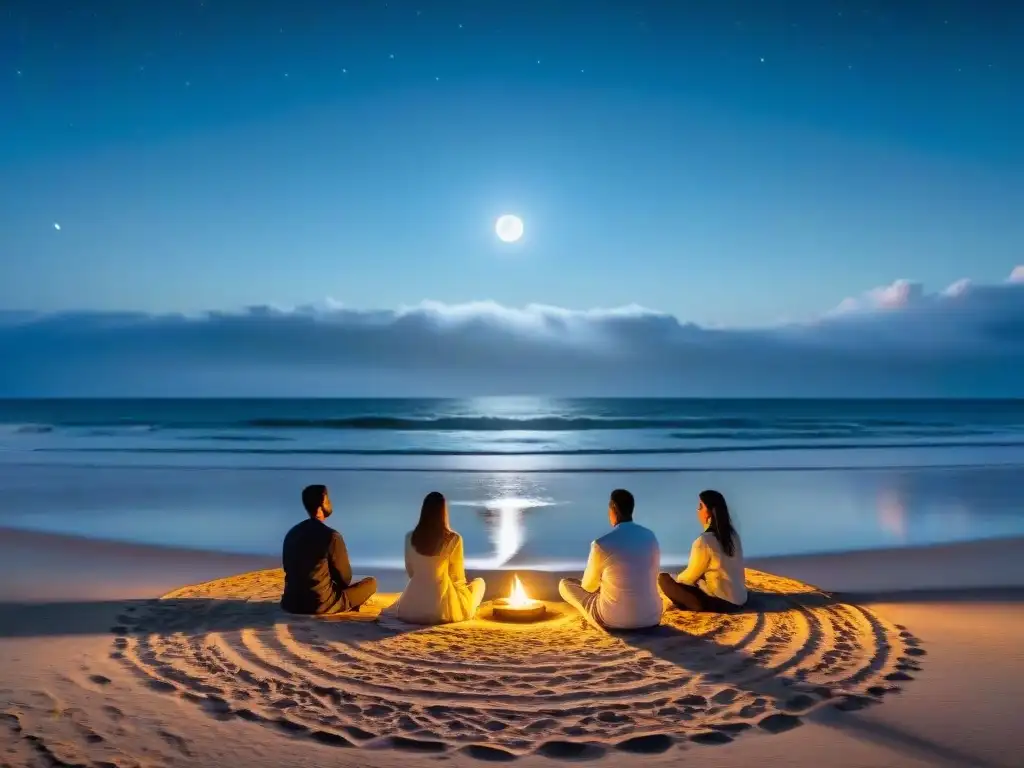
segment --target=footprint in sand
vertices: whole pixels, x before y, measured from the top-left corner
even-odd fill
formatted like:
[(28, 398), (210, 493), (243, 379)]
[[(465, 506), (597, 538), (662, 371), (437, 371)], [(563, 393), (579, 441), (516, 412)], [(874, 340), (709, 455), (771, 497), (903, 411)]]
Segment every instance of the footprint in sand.
[(355, 726), (346, 726), (342, 729), (348, 736), (357, 741), (369, 741), (377, 737), (379, 735)]
[(529, 725), (524, 730), (528, 733), (540, 733), (549, 732), (555, 729), (559, 726), (559, 722), (554, 719), (548, 718), (535, 721)]
[(557, 760), (570, 760), (593, 759), (600, 757), (605, 753), (605, 749), (596, 744), (567, 741), (550, 741), (542, 744), (535, 750), (542, 756)]
[(321, 743), (333, 746), (342, 747), (351, 747), (354, 745), (339, 734), (333, 732), (320, 730), (312, 730), (308, 732), (310, 738)]
[(800, 718), (794, 715), (782, 713), (777, 713), (768, 716), (759, 721), (758, 726), (762, 729), (770, 733), (781, 733), (793, 729), (803, 724)]
[(727, 744), (731, 742), (732, 738), (728, 733), (712, 730), (695, 734), (690, 737), (690, 740), (695, 743), (705, 745), (716, 745)]
[(426, 740), (412, 739), (401, 736), (392, 736), (386, 741), (390, 746), (397, 750), (422, 754), (434, 754), (446, 752), (449, 747), (444, 742), (433, 740)]
[(185, 739), (169, 731), (161, 729), (157, 731), (157, 735), (170, 746), (185, 756), (191, 756), (191, 751)]
[(699, 695), (693, 694), (681, 697), (675, 700), (677, 704), (688, 707), (707, 707), (708, 701), (706, 697)]
[(620, 751), (636, 754), (661, 754), (671, 748), (673, 744), (673, 740), (668, 736), (664, 734), (653, 734), (630, 738), (615, 745), (615, 748)]
[(725, 689), (712, 696), (711, 701), (717, 704), (729, 704), (736, 700), (739, 692), (733, 689)]
[(905, 672), (901, 671), (896, 671), (885, 676), (885, 679), (891, 681), (908, 681), (913, 680), (913, 677)]
[(516, 760), (518, 756), (514, 753), (498, 748), (492, 746), (477, 744), (473, 744), (462, 748), (461, 752), (474, 759), (487, 762), (510, 762)]
[(621, 724), (633, 722), (633, 719), (628, 716), (609, 711), (600, 713), (597, 717), (598, 722), (612, 724)]
[[(726, 744), (750, 730), (777, 734), (800, 726), (801, 716), (821, 704), (846, 712), (877, 704), (920, 671), (924, 649), (907, 628), (897, 628), (864, 607), (847, 604), (799, 582), (749, 570), (751, 600), (747, 611), (728, 616), (671, 611), (653, 632), (607, 634), (579, 624), (579, 617), (557, 604), (540, 625), (504, 625), (483, 619), (456, 626), (404, 629), (369, 623), (367, 614), (323, 620), (286, 616), (275, 606), (280, 592), (281, 571), (268, 571), (186, 588), (119, 618), (111, 653), (157, 694), (179, 696), (217, 719), (238, 717), (285, 734), (343, 748), (386, 748), (443, 759), (459, 754), (484, 762), (508, 762), (531, 753), (557, 760), (584, 760), (612, 753), (643, 755), (667, 752), (675, 743)], [(92, 675), (92, 685), (109, 685), (106, 676)], [(387, 596), (378, 596), (372, 612), (389, 603)]]
[(791, 712), (801, 712), (806, 710), (815, 705), (816, 700), (813, 696), (806, 694), (798, 694), (787, 700), (783, 705), (784, 709)]
[(842, 697), (832, 706), (839, 711), (848, 712), (857, 711), (866, 708), (878, 702), (865, 696), (847, 695)]

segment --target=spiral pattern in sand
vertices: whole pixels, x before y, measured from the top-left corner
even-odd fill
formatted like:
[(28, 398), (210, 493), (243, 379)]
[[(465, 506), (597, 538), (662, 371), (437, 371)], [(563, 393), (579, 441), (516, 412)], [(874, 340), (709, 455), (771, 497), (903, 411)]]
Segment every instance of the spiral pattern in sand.
[(856, 605), (843, 603), (806, 584), (760, 572), (747, 571), (753, 597), (747, 611), (729, 616), (668, 611), (660, 628), (642, 633), (605, 634), (588, 626), (565, 605), (551, 605), (550, 619), (536, 625), (507, 625), (483, 618), (457, 625), (427, 628), (384, 626), (373, 619), (389, 598), (378, 595), (364, 613), (330, 619), (288, 616), (277, 608), (282, 572), (266, 570), (179, 590), (122, 618), (112, 653), (153, 690), (184, 697), (219, 719), (237, 717), (274, 727), (294, 738), (310, 738), (341, 747), (385, 747), (429, 754), (460, 750), (484, 760), (503, 761), (534, 752), (555, 758), (583, 758), (614, 750), (657, 754), (678, 745), (726, 743), (743, 731), (779, 732), (801, 725), (801, 715), (820, 708), (857, 709), (876, 702), (910, 678), (924, 652), (909, 632)]

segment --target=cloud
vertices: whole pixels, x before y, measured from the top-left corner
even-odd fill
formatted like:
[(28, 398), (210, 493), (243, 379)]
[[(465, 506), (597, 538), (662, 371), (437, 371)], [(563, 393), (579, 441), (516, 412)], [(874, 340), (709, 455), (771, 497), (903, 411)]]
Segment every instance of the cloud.
[(197, 316), (86, 312), (47, 314), (0, 312), (0, 396), (172, 396), (229, 395), (252, 396), (426, 396), (504, 394), (627, 395), (716, 397), (771, 396), (1024, 396), (1024, 268), (1018, 267), (1007, 281), (989, 285), (960, 281), (938, 293), (926, 293), (920, 284), (901, 280), (850, 299), (813, 322), (758, 329), (713, 329), (685, 323), (671, 315), (635, 305), (610, 309), (575, 310), (540, 305), (512, 308), (490, 302), (450, 305), (434, 302), (392, 310), (356, 310), (332, 300), (296, 308), (261, 306), (238, 312), (211, 312)]
[(971, 288), (972, 284), (969, 278), (964, 278), (956, 281), (943, 290), (942, 295), (949, 297), (955, 297), (963, 295)]

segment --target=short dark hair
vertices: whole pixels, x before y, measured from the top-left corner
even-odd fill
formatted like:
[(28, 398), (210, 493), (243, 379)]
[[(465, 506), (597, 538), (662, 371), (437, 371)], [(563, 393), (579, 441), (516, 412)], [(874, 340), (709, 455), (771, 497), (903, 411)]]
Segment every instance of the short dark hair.
[(317, 513), (318, 509), (322, 506), (324, 498), (327, 492), (327, 486), (320, 484), (313, 484), (304, 488), (301, 495), (303, 505), (308, 514), (312, 519)]
[(628, 490), (622, 489), (614, 489), (610, 495), (610, 499), (618, 514), (618, 518), (623, 521), (632, 521), (635, 504), (634, 496)]

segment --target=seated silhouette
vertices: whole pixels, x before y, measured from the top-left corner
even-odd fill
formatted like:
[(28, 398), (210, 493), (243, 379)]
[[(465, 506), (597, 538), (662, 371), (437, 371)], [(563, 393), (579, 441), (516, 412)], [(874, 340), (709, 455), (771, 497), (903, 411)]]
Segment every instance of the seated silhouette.
[(430, 625), (457, 622), (473, 618), (482, 601), (485, 589), (484, 579), (477, 578), (468, 583), (464, 568), (464, 548), (462, 536), (450, 529), (446, 499), (441, 493), (431, 492), (424, 498), (418, 524), (405, 538), (405, 568), (410, 581), (397, 601), (382, 612), (382, 616), (395, 618), (413, 624)]
[(676, 607), (690, 611), (723, 613), (735, 611), (746, 603), (748, 595), (745, 580), (744, 558), (740, 537), (733, 527), (728, 506), (722, 494), (713, 490), (704, 490), (699, 495), (697, 517), (704, 531), (693, 543), (687, 567), (679, 574), (678, 580), (667, 573), (659, 573), (658, 586)]
[(582, 580), (564, 578), (559, 585), (559, 593), (566, 602), (573, 606), (594, 626), (609, 629), (639, 629), (659, 625), (663, 610), (663, 603), (657, 587), (660, 551), (655, 533), (633, 521), (634, 499), (629, 490), (617, 489), (611, 493), (607, 514), (614, 529), (592, 543)]
[(371, 577), (352, 583), (353, 575), (345, 543), (339, 532), (327, 526), (324, 521), (333, 513), (327, 488), (323, 485), (310, 485), (302, 491), (302, 501), (309, 518), (295, 525), (285, 536), (282, 556), (285, 578), (281, 606), (286, 611), (298, 614), (333, 614), (356, 610), (376, 592), (376, 580)]

